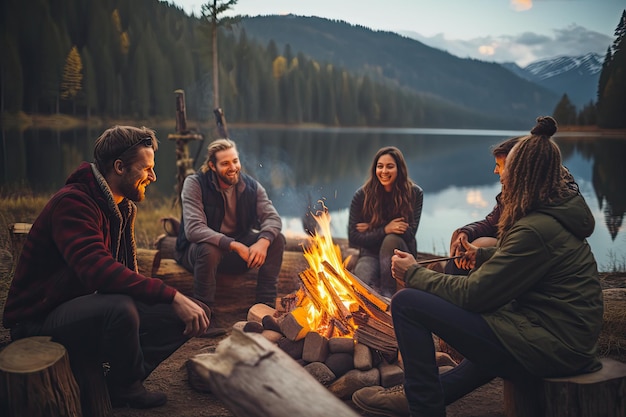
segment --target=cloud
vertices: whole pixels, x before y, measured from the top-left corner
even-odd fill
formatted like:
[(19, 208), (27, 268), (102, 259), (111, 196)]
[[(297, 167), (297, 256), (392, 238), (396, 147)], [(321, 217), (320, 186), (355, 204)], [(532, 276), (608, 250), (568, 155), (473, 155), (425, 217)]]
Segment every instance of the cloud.
[(511, 8), (515, 11), (525, 11), (531, 9), (533, 5), (532, 4), (532, 0), (511, 0), (510, 5), (511, 3)]
[(488, 36), (464, 40), (446, 39), (442, 33), (431, 37), (425, 37), (414, 32), (403, 33), (404, 35), (418, 40), (429, 46), (444, 50), (454, 55), (464, 58), (471, 58), (501, 63), (506, 62), (514, 62), (522, 67), (539, 60), (561, 56), (580, 56), (591, 52), (603, 55), (614, 40), (609, 36), (589, 30), (575, 23), (562, 29), (555, 29), (552, 35), (544, 35), (531, 32), (525, 32), (518, 35)]

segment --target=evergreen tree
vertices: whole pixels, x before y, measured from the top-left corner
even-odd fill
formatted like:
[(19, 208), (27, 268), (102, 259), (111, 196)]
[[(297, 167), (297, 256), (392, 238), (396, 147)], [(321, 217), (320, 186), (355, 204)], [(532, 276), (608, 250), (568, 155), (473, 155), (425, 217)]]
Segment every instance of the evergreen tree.
[(578, 116), (578, 124), (584, 126), (596, 125), (597, 121), (596, 116), (596, 105), (591, 101), (583, 107)]
[(63, 72), (63, 77), (61, 83), (61, 98), (65, 100), (71, 100), (73, 103), (74, 114), (76, 113), (75, 110), (76, 99), (79, 92), (82, 88), (82, 83), (83, 73), (82, 75), (83, 65), (80, 55), (76, 46), (73, 46), (67, 56)]
[(619, 23), (615, 31), (616, 38), (613, 44), (612, 49), (605, 59), (600, 77), (599, 84), (597, 112), (598, 125), (607, 128), (621, 128), (626, 127), (626, 119), (623, 114), (626, 114), (626, 48), (624, 43), (626, 42), (626, 10), (624, 10)]
[(613, 57), (611, 47), (609, 46), (603, 62), (602, 67), (599, 78), (597, 96), (597, 100), (599, 104), (601, 102), (604, 90), (605, 89), (609, 74), (609, 67), (612, 61)]
[(3, 57), (0, 61), (0, 112), (8, 111), (14, 113), (21, 111), (23, 103), (23, 84), (22, 67), (19, 55), (17, 49), (17, 43), (13, 37), (0, 36), (0, 50), (3, 51)]
[(83, 64), (84, 69), (83, 74), (84, 74), (83, 81), (83, 88), (81, 91), (81, 102), (85, 109), (85, 114), (87, 118), (91, 117), (91, 111), (98, 111), (98, 94), (95, 71), (93, 60), (89, 51), (88, 47), (84, 46), (82, 50)]
[(562, 98), (556, 106), (553, 112), (553, 117), (557, 120), (559, 124), (567, 126), (576, 125), (577, 119), (576, 107), (571, 103), (567, 94), (563, 94)]
[(61, 35), (56, 24), (48, 14), (44, 20), (40, 41), (41, 49), (41, 86), (40, 97), (50, 112), (59, 113), (59, 108), (60, 88), (64, 63), (64, 59), (67, 50), (64, 48)]

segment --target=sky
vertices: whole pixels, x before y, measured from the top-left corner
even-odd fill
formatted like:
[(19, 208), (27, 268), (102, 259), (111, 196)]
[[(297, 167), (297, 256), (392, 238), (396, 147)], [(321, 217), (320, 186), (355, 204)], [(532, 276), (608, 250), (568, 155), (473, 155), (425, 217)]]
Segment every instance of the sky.
[[(615, 38), (614, 33), (626, 5), (625, 0), (377, 0), (239, 0), (228, 14), (255, 16), (262, 15), (293, 14), (301, 16), (314, 16), (343, 21), (377, 30), (391, 31), (415, 38), (428, 45), (442, 49), (463, 58), (468, 57), (491, 62), (514, 62), (523, 67), (534, 61), (561, 56), (578, 56), (593, 52), (604, 56)], [(201, 15), (201, 6), (209, 0), (167, 0), (181, 7), (190, 14)]]

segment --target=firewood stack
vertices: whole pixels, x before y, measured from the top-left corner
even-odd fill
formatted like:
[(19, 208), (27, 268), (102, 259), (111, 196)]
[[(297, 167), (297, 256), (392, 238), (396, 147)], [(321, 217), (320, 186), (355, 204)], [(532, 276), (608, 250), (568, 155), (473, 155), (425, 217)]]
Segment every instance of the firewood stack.
[(397, 347), (384, 351), (368, 346), (355, 336), (340, 336), (343, 325), (337, 325), (343, 320), (332, 318), (322, 324), (319, 331), (309, 328), (304, 318), (305, 308), (300, 306), (289, 312), (282, 312), (262, 304), (257, 304), (249, 309), (247, 321), (236, 323), (232, 328), (247, 332), (260, 333), (301, 365), (317, 380), (324, 385), (339, 398), (348, 399), (354, 391), (366, 386), (379, 385), (390, 387), (403, 382), (403, 370), (398, 360)]
[[(369, 344), (358, 331), (352, 336), (330, 336), (323, 334), (329, 328), (322, 326), (322, 333), (317, 331), (301, 325), (303, 308), (299, 307), (287, 312), (275, 309), (264, 304), (256, 304), (249, 309), (246, 321), (235, 323), (232, 332), (257, 333), (262, 335), (299, 364), (311, 375), (339, 399), (349, 399), (354, 392), (363, 387), (376, 385), (390, 387), (403, 383), (404, 373), (402, 364), (397, 351), (397, 347), (382, 350), (377, 347), (387, 342), (377, 340)], [(436, 351), (438, 366), (455, 366), (456, 362), (445, 353)], [(283, 298), (283, 304), (292, 305), (303, 292), (298, 291)], [(368, 316), (366, 318), (380, 327), (381, 322)], [(366, 316), (363, 311), (352, 316)], [(386, 312), (379, 313), (388, 316)]]

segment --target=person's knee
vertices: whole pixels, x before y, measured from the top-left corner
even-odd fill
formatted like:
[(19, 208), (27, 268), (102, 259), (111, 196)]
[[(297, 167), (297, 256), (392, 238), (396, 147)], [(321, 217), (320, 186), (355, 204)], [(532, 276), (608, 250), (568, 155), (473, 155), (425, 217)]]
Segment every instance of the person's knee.
[(125, 295), (105, 295), (112, 298), (107, 302), (107, 309), (104, 315), (113, 323), (122, 323), (127, 326), (139, 329), (140, 318), (137, 307), (132, 297)]
[(391, 308), (392, 316), (394, 311), (398, 312), (398, 313), (406, 308), (410, 308), (414, 310), (418, 309), (428, 300), (426, 300), (430, 295), (430, 294), (418, 289), (410, 288), (404, 288), (394, 294), (391, 300)]
[(387, 234), (383, 240), (380, 250), (380, 254), (384, 256), (392, 256), (394, 249), (399, 249), (403, 251), (408, 251), (406, 243), (401, 236), (394, 234)]
[(281, 233), (279, 233), (270, 245), (270, 248), (274, 251), (278, 253), (283, 253), (285, 249), (286, 245), (286, 240), (285, 236)]
[(197, 243), (195, 248), (194, 253), (196, 259), (201, 258), (210, 258), (215, 251), (215, 246), (207, 243)]

